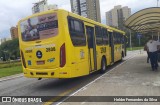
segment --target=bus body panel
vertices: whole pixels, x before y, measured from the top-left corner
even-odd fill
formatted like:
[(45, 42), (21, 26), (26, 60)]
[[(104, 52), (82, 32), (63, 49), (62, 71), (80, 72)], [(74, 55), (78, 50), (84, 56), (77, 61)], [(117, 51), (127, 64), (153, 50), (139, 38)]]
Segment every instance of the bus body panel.
[(88, 68), (90, 73), (91, 73), (97, 70), (97, 60), (96, 47), (94, 45), (96, 44), (95, 39), (95, 29), (93, 24), (85, 23), (86, 33), (87, 43), (88, 57), (89, 68)]
[(120, 60), (121, 60), (122, 54), (121, 56), (122, 52), (122, 45), (117, 44), (117, 45), (114, 46), (114, 56), (115, 54), (114, 61), (116, 62)]
[[(111, 53), (111, 48), (108, 43), (108, 45), (99, 45), (101, 46), (96, 45), (96, 43), (95, 26), (99, 26), (106, 29), (107, 30), (115, 31), (116, 32), (123, 33), (123, 32), (113, 28), (106, 26), (94, 21), (63, 10), (49, 10), (51, 11), (42, 12), (26, 18), (20, 21), (19, 22), (18, 29), (21, 54), (21, 58), (23, 67), (24, 76), (30, 78), (72, 78), (81, 76), (88, 75), (91, 73), (101, 69), (101, 63), (102, 57), (106, 57), (106, 65), (110, 65), (112, 60)], [(24, 41), (22, 35), (22, 23), (31, 19), (35, 21), (35, 17), (39, 17), (40, 16), (43, 22), (43, 19), (48, 18), (48, 19), (53, 18), (53, 14), (57, 14), (58, 27), (57, 28), (58, 31), (55, 31), (56, 35), (52, 37), (41, 39), (43, 40)], [(75, 46), (72, 41), (69, 26), (69, 22), (68, 17), (73, 17), (74, 19), (82, 21), (84, 25), (84, 28), (86, 40), (86, 45), (82, 46)], [(94, 48), (90, 48), (90, 50), (88, 46), (86, 26), (93, 28), (94, 32), (93, 33), (93, 37), (95, 41)], [(119, 44), (114, 46), (114, 60), (117, 61), (121, 59), (122, 44)], [(49, 31), (46, 31), (42, 34), (45, 34)], [(54, 28), (53, 30), (49, 30), (51, 31), (55, 30)], [(42, 25), (40, 24), (39, 28)]]
[[(77, 46), (76, 48), (73, 44), (71, 40), (69, 29), (68, 19), (68, 16), (72, 16), (72, 14), (68, 13), (65, 15), (64, 14), (66, 13), (63, 13), (63, 19), (65, 20), (64, 24), (65, 22), (65, 26), (64, 26), (66, 31), (65, 32), (66, 37), (67, 35), (66, 40), (66, 57), (68, 58), (66, 63), (70, 66), (71, 76), (73, 77), (77, 77), (87, 75), (89, 74), (88, 65), (88, 55), (87, 46), (79, 47)], [(66, 28), (67, 26), (68, 28)]]
[[(26, 65), (26, 69), (24, 66), (23, 69), (26, 77), (30, 77), (31, 73), (33, 73), (33, 70), (38, 73), (40, 74), (39, 77), (46, 77), (49, 75), (45, 75), (44, 71), (47, 70), (52, 70), (52, 74), (53, 73), (55, 74), (51, 77), (55, 78), (60, 77), (59, 75), (63, 75), (65, 74), (65, 76), (62, 77), (64, 78), (69, 77), (70, 79), (71, 75), (71, 72), (70, 74), (68, 69), (68, 71), (63, 68), (64, 72), (64, 73), (60, 72), (62, 71), (60, 67), (60, 49), (63, 44), (65, 44), (65, 36), (61, 36), (65, 34), (65, 31), (59, 31), (59, 30), (63, 30), (65, 29), (62, 24), (64, 24), (63, 16), (62, 15), (58, 15), (58, 14), (56, 11), (58, 18), (57, 16), (58, 20), (62, 20), (63, 21), (58, 21), (58, 30), (58, 34), (54, 37), (47, 39), (35, 41), (25, 42), (21, 40), (20, 41), (21, 45), (20, 43), (21, 54), (22, 56), (22, 52), (23, 53)], [(35, 17), (37, 17), (43, 15), (56, 13), (52, 11), (44, 14), (40, 14)], [(37, 53), (38, 51), (42, 52), (41, 56), (43, 57), (39, 58), (37, 57)], [(55, 69), (59, 69), (59, 72), (55, 73), (54, 72)], [(59, 11), (59, 14), (63, 14), (63, 11)], [(71, 65), (67, 65), (68, 63), (64, 66), (69, 66)], [(40, 69), (42, 74), (41, 75), (39, 69)], [(36, 76), (36, 72), (34, 76), (32, 76), (32, 77)], [(19, 30), (19, 34), (22, 34), (21, 33)], [(19, 35), (20, 37), (21, 38), (22, 38), (21, 35)], [(66, 56), (66, 60), (68, 59)], [(66, 75), (67, 73), (69, 75)], [(20, 27), (18, 28), (20, 29)], [(44, 76), (43, 74), (44, 72)], [(38, 78), (38, 74), (37, 75)]]

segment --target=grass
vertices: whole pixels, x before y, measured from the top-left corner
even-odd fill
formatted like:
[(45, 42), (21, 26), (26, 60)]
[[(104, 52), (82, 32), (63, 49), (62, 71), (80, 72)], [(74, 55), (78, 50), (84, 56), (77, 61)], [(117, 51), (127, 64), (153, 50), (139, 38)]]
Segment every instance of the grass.
[(0, 78), (13, 75), (17, 74), (22, 73), (22, 67), (21, 62), (0, 62)]
[(13, 75), (22, 73), (22, 66), (13, 66), (15, 67), (5, 68), (0, 68), (0, 78)]
[[(0, 62), (0, 78), (13, 75), (17, 74), (22, 73), (22, 69), (21, 62)], [(142, 47), (134, 47), (133, 46), (132, 51), (135, 50), (139, 50), (144, 48)], [(131, 49), (129, 48), (127, 48), (127, 51), (131, 51)]]
[(21, 66), (22, 65), (21, 62), (1, 62), (0, 65), (0, 69), (3, 68), (9, 68), (17, 66)]
[(132, 50), (131, 48), (127, 48), (127, 52), (128, 51), (140, 50), (144, 48), (145, 47), (132, 47)]

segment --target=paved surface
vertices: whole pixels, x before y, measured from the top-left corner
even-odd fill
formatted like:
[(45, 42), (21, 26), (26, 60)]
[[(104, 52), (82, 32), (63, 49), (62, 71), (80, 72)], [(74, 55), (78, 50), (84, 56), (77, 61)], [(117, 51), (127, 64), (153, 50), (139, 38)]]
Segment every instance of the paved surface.
[[(102, 77), (91, 84), (85, 87), (78, 92), (79, 93), (74, 94), (74, 96), (160, 96), (160, 67), (158, 72), (152, 71), (151, 70), (150, 64), (147, 64), (146, 61), (146, 53), (142, 51), (141, 54), (136, 55), (135, 57), (126, 62), (120, 66), (102, 76)], [(76, 102), (64, 102), (59, 105), (107, 105), (132, 105), (160, 105), (160, 103), (137, 103), (139, 102), (129, 103), (112, 102), (106, 103), (88, 103), (86, 98), (86, 101), (82, 102), (74, 103)]]
[[(7, 77), (3, 78), (0, 79), (0, 96), (65, 96), (73, 93), (77, 90), (81, 88), (87, 84), (91, 82), (97, 78), (101, 76), (102, 75), (98, 73), (94, 73), (94, 74), (87, 76), (78, 78), (70, 79), (43, 79), (40, 81), (39, 81), (36, 79), (32, 79), (26, 78), (20, 75), (15, 75), (19, 78), (13, 78), (16, 76)], [(29, 105), (33, 105), (37, 104), (38, 105), (43, 103), (3, 103), (3, 105), (22, 105), (26, 104)], [(128, 52), (128, 56), (124, 59), (127, 59), (135, 55), (140, 53), (140, 51), (135, 51), (131, 52)], [(112, 66), (113, 68), (115, 67), (113, 66)], [(0, 105), (2, 104), (1, 102)], [(106, 75), (108, 75), (107, 73)], [(112, 82), (111, 80), (110, 82)], [(55, 104), (54, 102), (53, 104)]]
[(13, 75), (12, 76), (8, 76), (0, 78), (0, 82), (2, 82), (10, 80), (17, 78), (19, 78), (23, 77), (23, 73), (19, 74)]

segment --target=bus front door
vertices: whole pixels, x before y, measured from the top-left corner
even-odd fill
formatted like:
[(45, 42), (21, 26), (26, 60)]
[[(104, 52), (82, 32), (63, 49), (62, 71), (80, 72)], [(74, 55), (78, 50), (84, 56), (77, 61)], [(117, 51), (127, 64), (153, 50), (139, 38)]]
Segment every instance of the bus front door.
[(111, 64), (115, 63), (114, 62), (114, 55), (115, 57), (114, 52), (114, 43), (113, 36), (113, 32), (109, 32), (109, 43), (111, 50)]
[(86, 30), (88, 45), (88, 54), (89, 64), (89, 68), (90, 72), (92, 72), (96, 70), (97, 70), (97, 64), (96, 49), (95, 39), (94, 32), (94, 27), (88, 26), (86, 26)]

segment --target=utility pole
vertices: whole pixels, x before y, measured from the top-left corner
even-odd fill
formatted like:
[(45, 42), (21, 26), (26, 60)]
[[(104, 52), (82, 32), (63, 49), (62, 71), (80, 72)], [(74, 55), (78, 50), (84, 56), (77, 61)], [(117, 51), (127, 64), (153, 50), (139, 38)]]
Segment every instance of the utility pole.
[(159, 0), (157, 0), (157, 8), (159, 5)]
[(154, 36), (152, 31), (152, 38), (153, 40), (153, 36)]
[(141, 37), (137, 38), (139, 39), (139, 48), (141, 44)]
[(160, 33), (158, 31), (158, 42), (160, 38)]
[(132, 37), (131, 30), (129, 30), (130, 32), (130, 49), (132, 52)]

